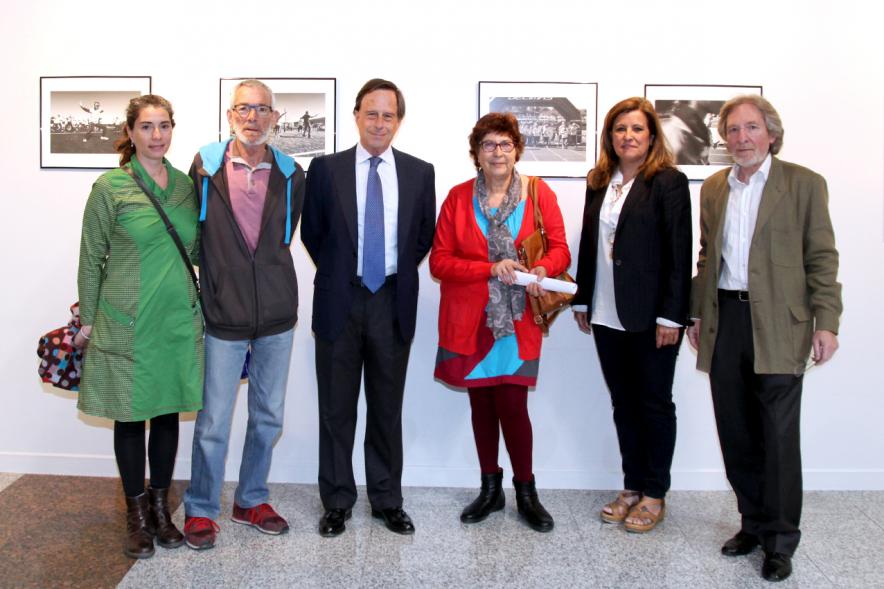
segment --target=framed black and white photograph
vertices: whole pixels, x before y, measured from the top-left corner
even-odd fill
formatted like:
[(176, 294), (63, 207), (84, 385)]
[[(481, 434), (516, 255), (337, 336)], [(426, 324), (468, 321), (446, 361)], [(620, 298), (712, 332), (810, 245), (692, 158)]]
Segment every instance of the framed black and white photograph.
[(717, 129), (720, 109), (727, 100), (741, 94), (762, 94), (762, 86), (716, 85), (679, 85), (645, 84), (645, 97), (652, 103), (660, 118), (663, 132), (681, 170), (692, 180), (702, 180), (724, 167), (732, 165), (734, 161), (727, 150), (725, 138), (720, 137)]
[[(291, 156), (306, 170), (314, 157), (334, 153), (336, 148), (336, 113), (335, 106), (336, 78), (256, 78), (270, 87), (274, 94), (275, 108), (280, 114), (277, 124), (271, 131), (269, 143), (283, 152)], [(223, 140), (232, 135), (226, 111), (231, 107), (232, 92), (237, 83), (247, 78), (222, 78), (220, 82), (219, 139)]]
[(546, 177), (584, 177), (596, 161), (597, 83), (545, 82), (517, 82), (479, 81), (478, 117), (491, 112), (510, 112), (516, 116), (526, 145), (518, 166), (521, 173)]
[(125, 124), (125, 111), (131, 98), (151, 93), (151, 76), (97, 76), (93, 77), (73, 76), (69, 77), (40, 77), (40, 168), (80, 168), (109, 169), (118, 166), (119, 158), (112, 145), (120, 135)]

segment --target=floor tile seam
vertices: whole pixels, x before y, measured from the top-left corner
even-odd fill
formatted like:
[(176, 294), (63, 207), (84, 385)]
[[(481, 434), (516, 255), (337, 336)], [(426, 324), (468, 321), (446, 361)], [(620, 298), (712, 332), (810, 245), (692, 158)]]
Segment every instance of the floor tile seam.
[(704, 557), (701, 549), (699, 540), (695, 543), (692, 539), (691, 535), (674, 520), (669, 520), (678, 528), (683, 538), (691, 553), (696, 559), (699, 562), (705, 576), (715, 585), (716, 581), (715, 569), (714, 564), (717, 559), (708, 559)]
[(832, 579), (826, 573), (818, 564), (812, 556), (808, 553), (804, 553), (803, 556), (802, 561), (805, 561), (812, 565), (819, 573), (829, 584), (832, 587), (839, 587), (843, 586), (837, 583)]
[(666, 522), (671, 523), (680, 533), (688, 549), (690, 555), (694, 557), (695, 562), (699, 563), (703, 572), (703, 576), (715, 586), (716, 584), (716, 578), (712, 564), (714, 561), (704, 558), (703, 553), (700, 548), (699, 544), (694, 544), (691, 540), (691, 536), (686, 529), (681, 526), (678, 519), (671, 519)]
[(859, 507), (858, 511), (870, 522), (876, 527), (884, 533), (884, 520), (877, 519), (863, 507)]
[(593, 546), (591, 539), (587, 537), (582, 526), (578, 525), (577, 528), (577, 532), (581, 540), (580, 543), (584, 556), (587, 558), (590, 565), (593, 581), (592, 587), (597, 587), (602, 586), (596, 572), (596, 567), (591, 566), (593, 555), (590, 551), (591, 546)]

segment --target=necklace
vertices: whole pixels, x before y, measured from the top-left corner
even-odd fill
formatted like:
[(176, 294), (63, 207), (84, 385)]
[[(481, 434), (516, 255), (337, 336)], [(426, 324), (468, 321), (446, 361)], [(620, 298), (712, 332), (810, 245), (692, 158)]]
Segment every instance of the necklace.
[(614, 191), (614, 196), (611, 200), (610, 203), (612, 206), (618, 202), (623, 195), (623, 185), (620, 183), (613, 183), (612, 187)]

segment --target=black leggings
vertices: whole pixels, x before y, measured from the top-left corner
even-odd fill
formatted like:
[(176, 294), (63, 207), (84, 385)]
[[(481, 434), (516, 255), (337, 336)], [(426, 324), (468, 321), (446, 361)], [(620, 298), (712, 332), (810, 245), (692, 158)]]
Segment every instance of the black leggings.
[[(133, 497), (140, 495), (144, 492), (145, 460), (145, 421), (129, 422), (114, 421), (114, 451), (124, 490), (126, 496)], [(150, 465), (150, 486), (161, 489), (169, 487), (171, 483), (178, 443), (179, 424), (178, 413), (170, 413), (150, 419), (150, 433), (147, 453)]]

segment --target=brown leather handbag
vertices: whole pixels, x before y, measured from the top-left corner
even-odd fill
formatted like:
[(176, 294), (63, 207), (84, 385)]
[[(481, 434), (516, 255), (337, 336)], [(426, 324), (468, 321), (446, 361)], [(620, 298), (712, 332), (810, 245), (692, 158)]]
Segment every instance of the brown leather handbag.
[[(538, 177), (530, 177), (528, 187), (528, 197), (533, 205), (534, 213), (535, 231), (521, 242), (518, 251), (519, 262), (528, 269), (532, 268), (536, 262), (544, 257), (548, 250), (548, 240), (545, 230), (541, 210), (536, 195)], [(548, 334), (549, 327), (560, 312), (571, 303), (575, 295), (557, 292), (545, 291), (544, 295), (539, 297), (527, 296), (529, 301), (535, 323), (539, 326), (544, 334)], [(574, 279), (566, 272), (552, 278), (574, 283)]]

